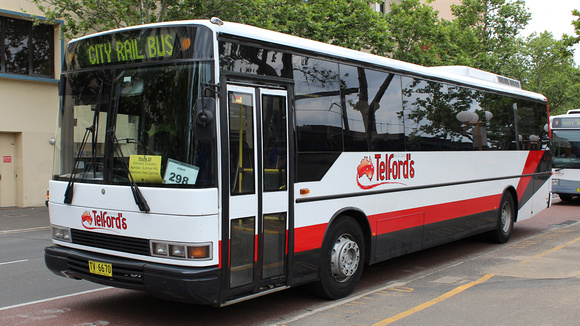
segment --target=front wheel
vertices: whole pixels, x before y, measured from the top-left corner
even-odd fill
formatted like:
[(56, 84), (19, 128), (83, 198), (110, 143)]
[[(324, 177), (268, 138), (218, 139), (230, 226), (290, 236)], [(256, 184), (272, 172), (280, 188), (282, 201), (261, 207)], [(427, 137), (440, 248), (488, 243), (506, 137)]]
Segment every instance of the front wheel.
[(352, 217), (344, 216), (331, 225), (322, 247), (322, 253), (320, 269), (320, 278), (315, 288), (318, 294), (329, 299), (337, 299), (345, 297), (352, 293), (358, 282), (362, 273), (365, 256), (364, 238), (363, 233), (358, 223)]
[(500, 204), (500, 208), (498, 212), (496, 229), (489, 233), (490, 239), (494, 242), (500, 243), (502, 244), (507, 242), (511, 236), (513, 230), (513, 226), (515, 221), (516, 214), (514, 201), (512, 195), (507, 191), (502, 197)]

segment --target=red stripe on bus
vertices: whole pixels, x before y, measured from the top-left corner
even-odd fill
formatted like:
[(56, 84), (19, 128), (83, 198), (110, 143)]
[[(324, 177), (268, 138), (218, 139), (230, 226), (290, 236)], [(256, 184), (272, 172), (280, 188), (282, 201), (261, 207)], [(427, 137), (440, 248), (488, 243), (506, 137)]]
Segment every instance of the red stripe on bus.
[(222, 268), (222, 240), (218, 241), (218, 267), (221, 268)]
[(295, 236), (294, 247), (294, 252), (299, 252), (319, 248), (322, 246), (323, 237), (328, 223), (322, 223), (324, 224), (313, 225), (304, 227), (296, 228), (294, 232)]
[(430, 224), (465, 216), (476, 214), (497, 209), (502, 195), (492, 195), (484, 197), (434, 205), (416, 208), (373, 215), (369, 216), (369, 221), (373, 235), (377, 235)]
[[(422, 207), (378, 214), (369, 216), (369, 222), (373, 236), (444, 221), (460, 217), (467, 216), (497, 209), (501, 199), (501, 194), (483, 197)], [(295, 252), (298, 252), (320, 248), (322, 245), (323, 237), (327, 227), (327, 223), (303, 227), (295, 229)]]
[[(501, 194), (489, 196), (410, 209), (384, 213), (369, 216), (369, 222), (373, 236), (402, 230), (452, 219), (460, 217), (472, 215), (497, 209), (501, 199)], [(324, 233), (326, 231), (327, 223), (319, 224), (295, 229), (295, 252), (298, 252), (320, 248), (322, 244)], [(530, 151), (523, 170), (521, 174), (533, 174), (536, 170), (544, 154), (544, 151)], [(521, 199), (532, 177), (521, 177), (517, 187), (518, 199)]]
[(257, 257), (258, 259), (258, 236), (256, 233), (254, 241), (254, 262), (256, 262), (258, 261)]
[[(530, 151), (522, 172), (523, 175), (530, 174), (535, 172), (544, 154), (544, 151)], [(519, 182), (517, 188), (518, 200), (521, 200), (531, 180), (531, 177), (522, 177)]]

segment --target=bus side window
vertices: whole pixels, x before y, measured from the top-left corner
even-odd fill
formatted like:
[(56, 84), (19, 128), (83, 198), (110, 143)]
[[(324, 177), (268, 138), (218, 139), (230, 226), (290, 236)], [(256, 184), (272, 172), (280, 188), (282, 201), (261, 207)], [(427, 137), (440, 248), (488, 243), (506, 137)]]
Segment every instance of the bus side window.
[(404, 150), (404, 134), (402, 117), (400, 113), (402, 110), (401, 77), (392, 73), (382, 72), (369, 69), (340, 64), (341, 82), (341, 102), (344, 107), (343, 113), (347, 114), (344, 118), (344, 143), (345, 151), (362, 151), (366, 150), (385, 151)]

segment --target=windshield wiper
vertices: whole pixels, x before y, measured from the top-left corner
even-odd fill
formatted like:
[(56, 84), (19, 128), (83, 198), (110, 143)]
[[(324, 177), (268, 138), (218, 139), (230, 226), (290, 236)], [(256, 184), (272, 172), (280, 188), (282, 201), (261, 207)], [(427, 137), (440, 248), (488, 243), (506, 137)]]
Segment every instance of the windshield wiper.
[(134, 179), (126, 162), (123, 154), (118, 140), (113, 129), (109, 129), (109, 136), (112, 141), (114, 145), (114, 152), (119, 156), (123, 167), (126, 171), (129, 177), (129, 181), (131, 189), (135, 202), (141, 211), (148, 213), (150, 209), (149, 205), (140, 191)]
[(73, 168), (66, 190), (65, 189), (64, 202), (66, 204), (72, 204), (74, 184), (76, 177), (76, 171), (78, 164), (80, 160), (81, 154), (88, 139), (88, 133), (94, 133), (94, 128), (95, 130), (94, 124), (86, 129), (85, 133), (82, 140)]
[(71, 204), (72, 202), (74, 190), (74, 185), (76, 178), (76, 173), (79, 162), (88, 138), (89, 133), (93, 134), (92, 135), (92, 151), (93, 173), (94, 178), (96, 178), (96, 145), (97, 137), (96, 132), (99, 121), (99, 116), (102, 97), (103, 92), (104, 80), (101, 80), (101, 84), (99, 90), (97, 98), (97, 102), (95, 106), (95, 112), (93, 118), (93, 124), (89, 127), (87, 127), (79, 148), (73, 167), (70, 178), (65, 191), (64, 198), (64, 204)]
[[(140, 191), (135, 181), (127, 164), (115, 132), (115, 123), (112, 123), (110, 129), (108, 129), (108, 135), (114, 146), (113, 151), (113, 160), (116, 153), (119, 158), (123, 167), (127, 173), (129, 178), (129, 182), (131, 189), (135, 202), (141, 211), (148, 213), (150, 209), (149, 205)], [(116, 121), (120, 100), (121, 90), (120, 86), (117, 93), (115, 105), (113, 109), (113, 121)]]

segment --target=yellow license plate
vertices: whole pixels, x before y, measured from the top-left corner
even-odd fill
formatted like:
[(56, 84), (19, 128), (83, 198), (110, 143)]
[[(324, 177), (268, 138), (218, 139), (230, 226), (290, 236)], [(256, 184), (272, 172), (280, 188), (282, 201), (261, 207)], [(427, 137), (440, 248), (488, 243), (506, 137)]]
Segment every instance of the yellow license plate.
[(108, 263), (99, 262), (95, 261), (89, 261), (91, 260), (88, 261), (90, 273), (105, 276), (112, 277), (112, 264)]

